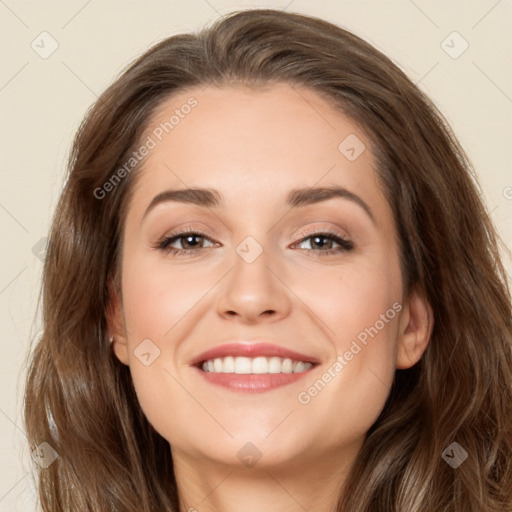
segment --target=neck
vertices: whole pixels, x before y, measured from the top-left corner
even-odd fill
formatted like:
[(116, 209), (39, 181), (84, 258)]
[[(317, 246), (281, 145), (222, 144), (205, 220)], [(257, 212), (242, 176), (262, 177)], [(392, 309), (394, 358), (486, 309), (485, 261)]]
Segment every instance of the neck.
[(295, 512), (303, 510), (310, 512), (335, 512), (341, 495), (341, 489), (360, 447), (359, 443), (350, 449), (336, 455), (331, 452), (317, 455), (314, 460), (294, 460), (279, 464), (263, 464), (263, 458), (251, 467), (245, 467), (241, 464), (224, 464), (205, 458), (194, 458), (173, 448), (172, 452), (173, 456), (176, 481), (180, 498), (180, 512), (238, 512), (242, 509), (246, 512)]

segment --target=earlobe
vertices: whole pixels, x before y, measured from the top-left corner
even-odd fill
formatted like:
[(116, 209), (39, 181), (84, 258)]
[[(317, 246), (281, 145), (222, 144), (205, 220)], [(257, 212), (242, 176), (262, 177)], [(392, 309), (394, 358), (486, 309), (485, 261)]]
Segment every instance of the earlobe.
[(128, 353), (128, 346), (126, 332), (123, 319), (121, 303), (119, 293), (115, 291), (112, 281), (110, 279), (108, 283), (109, 297), (106, 314), (108, 337), (109, 335), (109, 341), (112, 345), (112, 349), (116, 356), (123, 364), (127, 365), (129, 364)]
[(432, 307), (426, 298), (416, 290), (413, 290), (409, 296), (407, 304), (403, 312), (403, 325), (400, 326), (396, 365), (397, 369), (406, 369), (411, 367), (420, 360), (429, 343), (433, 328), (434, 321)]
[(119, 361), (126, 365), (129, 365), (128, 352), (128, 345), (125, 339), (119, 339), (114, 336), (112, 343), (112, 349)]

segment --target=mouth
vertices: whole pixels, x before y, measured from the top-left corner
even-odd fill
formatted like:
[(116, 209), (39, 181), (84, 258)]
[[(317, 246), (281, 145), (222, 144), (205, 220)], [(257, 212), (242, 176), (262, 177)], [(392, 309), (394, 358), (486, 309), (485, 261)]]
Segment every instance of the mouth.
[(190, 363), (208, 383), (224, 387), (236, 392), (259, 392), (268, 391), (295, 382), (307, 375), (319, 363), (315, 358), (268, 343), (231, 343), (214, 348), (203, 353)]

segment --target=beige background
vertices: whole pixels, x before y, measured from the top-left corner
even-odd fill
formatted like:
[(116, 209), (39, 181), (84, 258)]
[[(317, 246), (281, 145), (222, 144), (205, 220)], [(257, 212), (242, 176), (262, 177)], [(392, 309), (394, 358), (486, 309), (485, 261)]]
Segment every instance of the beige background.
[[(102, 0), (40, 1), (0, 0), (0, 24), (2, 65), (0, 69), (1, 155), (0, 222), (3, 243), (0, 271), (0, 314), (2, 338), (0, 365), (0, 512), (34, 511), (34, 499), (28, 467), (30, 455), (25, 445), (21, 411), (25, 359), (30, 327), (37, 333), (38, 323), (34, 318), (43, 256), (37, 244), (47, 233), (51, 216), (64, 181), (65, 161), (74, 132), (87, 108), (128, 62), (158, 40), (175, 33), (196, 30), (222, 14), (238, 8), (273, 7), (319, 16), (351, 30), (366, 39), (389, 56), (432, 97), (450, 122), (477, 169), (491, 215), (505, 243), (512, 247), (512, 175), (510, 166), (512, 121), (512, 38), (511, 34), (512, 2), (507, 0), (448, 1), (444, 0), (334, 1), (317, 2), (278, 0), (255, 3), (224, 0), (152, 0), (147, 2)], [(52, 39), (58, 44), (57, 50), (45, 60), (39, 54), (51, 50)], [(453, 58), (466, 44), (470, 46), (457, 58)], [(510, 274), (512, 263), (507, 255), (506, 264)], [(456, 30), (463, 39), (451, 34)]]

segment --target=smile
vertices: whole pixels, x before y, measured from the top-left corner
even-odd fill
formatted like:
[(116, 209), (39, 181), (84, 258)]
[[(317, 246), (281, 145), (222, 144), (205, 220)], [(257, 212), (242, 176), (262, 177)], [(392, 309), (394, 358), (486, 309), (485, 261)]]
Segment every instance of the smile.
[(255, 393), (269, 391), (293, 383), (307, 375), (319, 364), (319, 360), (312, 356), (300, 353), (276, 344), (261, 340), (243, 341), (237, 340), (233, 342), (219, 345), (206, 351), (192, 359), (189, 364), (207, 383), (226, 388), (232, 391)]
[(215, 373), (236, 374), (288, 374), (304, 372), (313, 366), (311, 362), (293, 361), (289, 358), (273, 357), (257, 357), (253, 358), (247, 357), (240, 357), (226, 356), (228, 357), (210, 359), (202, 363), (202, 370), (205, 372)]

